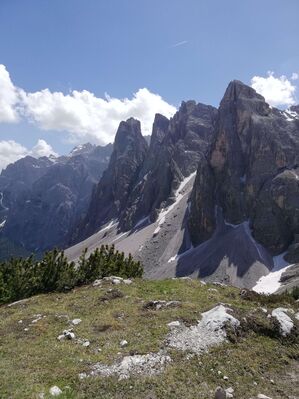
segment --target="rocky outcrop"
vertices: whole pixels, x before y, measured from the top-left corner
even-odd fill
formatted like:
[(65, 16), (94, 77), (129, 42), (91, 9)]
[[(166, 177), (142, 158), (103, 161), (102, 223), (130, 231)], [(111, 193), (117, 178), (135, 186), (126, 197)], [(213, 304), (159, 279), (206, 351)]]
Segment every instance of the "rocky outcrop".
[(283, 112), (269, 106), (261, 95), (257, 94), (253, 89), (238, 81), (233, 81), (229, 85), (220, 105), (216, 129), (216, 138), (206, 159), (199, 164), (196, 181), (193, 189), (189, 224), (192, 240), (195, 245), (211, 237), (216, 227), (215, 213), (214, 209), (217, 204), (222, 209), (225, 221), (235, 225), (249, 220), (255, 238), (274, 254), (280, 253), (288, 247), (299, 230), (299, 177), (298, 173), (299, 157), (299, 130), (296, 118), (291, 118)]
[(57, 158), (38, 158), (26, 157), (9, 166), (0, 175), (0, 190), (3, 194), (2, 205), (6, 208), (5, 223), (1, 231), (2, 237), (20, 245), (30, 251), (38, 252), (56, 246), (62, 247), (65, 243), (71, 227), (79, 216), (85, 214), (88, 206), (93, 185), (98, 182), (103, 171), (107, 166), (111, 152), (111, 145), (102, 147), (89, 144), (74, 148), (70, 155)]
[(127, 207), (121, 218), (120, 224), (123, 230), (131, 229), (140, 220), (147, 217), (151, 221), (155, 220), (159, 209), (171, 202), (173, 193), (183, 178), (188, 176), (195, 171), (201, 159), (206, 152), (209, 145), (212, 141), (214, 136), (214, 127), (217, 111), (214, 107), (202, 104), (198, 104), (194, 101), (182, 102), (180, 109), (170, 121), (162, 115), (157, 114), (155, 118), (149, 152), (137, 181), (128, 202)]
[(126, 121), (121, 122), (116, 134), (112, 153), (109, 164), (100, 181), (93, 192), (87, 215), (74, 231), (72, 240), (77, 241), (92, 234), (106, 222), (112, 219), (120, 217), (122, 211), (125, 207), (130, 193), (143, 165), (146, 154), (148, 150), (148, 146), (141, 133), (140, 122), (133, 118), (131, 118)]

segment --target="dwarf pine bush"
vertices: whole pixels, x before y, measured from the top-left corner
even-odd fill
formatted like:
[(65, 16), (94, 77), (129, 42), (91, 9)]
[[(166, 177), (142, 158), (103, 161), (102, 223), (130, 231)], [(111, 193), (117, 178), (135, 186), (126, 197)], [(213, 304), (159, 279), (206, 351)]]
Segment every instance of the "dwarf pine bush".
[(44, 257), (38, 261), (32, 256), (25, 258), (12, 258), (6, 261), (0, 262), (0, 303), (6, 303), (22, 299), (36, 294), (68, 290), (80, 285), (88, 284), (99, 278), (112, 275), (117, 275), (124, 278), (133, 277), (142, 277), (143, 269), (140, 262), (134, 260), (130, 254), (127, 258), (124, 253), (116, 250), (114, 246), (102, 245), (99, 250), (98, 248), (87, 256), (87, 250), (84, 250), (77, 264), (73, 262), (69, 262), (63, 251), (56, 249), (45, 253)]

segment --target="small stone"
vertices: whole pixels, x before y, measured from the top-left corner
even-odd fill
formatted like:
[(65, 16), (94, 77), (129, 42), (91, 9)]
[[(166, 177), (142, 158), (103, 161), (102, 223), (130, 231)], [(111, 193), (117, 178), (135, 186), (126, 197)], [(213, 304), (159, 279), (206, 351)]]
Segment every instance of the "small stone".
[(82, 320), (78, 318), (74, 319), (73, 318), (72, 323), (73, 325), (77, 325), (81, 323)]
[(29, 328), (24, 328), (24, 331), (29, 331)]
[(274, 380), (272, 379), (270, 379), (271, 384), (274, 384)]
[(85, 373), (80, 373), (78, 376), (80, 380), (82, 380), (86, 378), (87, 378), (87, 374)]
[(60, 341), (64, 340), (65, 339), (65, 335), (63, 334), (60, 335), (56, 338)]
[(130, 279), (124, 279), (123, 282), (124, 284), (128, 285), (132, 284), (132, 280)]
[(64, 330), (63, 333), (65, 337), (65, 339), (71, 340), (75, 338), (75, 334), (70, 330)]
[(122, 348), (127, 346), (128, 345), (128, 341), (126, 340), (122, 340), (121, 342), (120, 340), (120, 345)]
[(218, 371), (218, 375), (221, 375), (222, 373), (219, 369)]
[(53, 396), (58, 396), (62, 394), (62, 391), (58, 386), (54, 386), (50, 388), (49, 393)]
[(215, 399), (226, 399), (226, 394), (225, 390), (221, 387), (217, 387), (215, 391), (214, 398)]
[(253, 385), (257, 386), (258, 385), (256, 381), (255, 382), (254, 380)]
[(97, 279), (93, 282), (92, 286), (95, 287), (100, 286), (102, 283), (102, 279)]
[(89, 347), (90, 346), (90, 342), (88, 340), (86, 341), (82, 344), (84, 348), (85, 347)]
[(168, 327), (172, 328), (175, 327), (179, 327), (180, 325), (180, 321), (173, 321), (167, 324), (168, 326)]
[(23, 320), (19, 320), (18, 323), (21, 324), (23, 323)]
[(234, 393), (234, 389), (231, 387), (230, 387), (225, 390), (225, 391), (230, 394), (233, 394)]
[(117, 285), (121, 284), (121, 281), (118, 279), (113, 279), (112, 282), (112, 284)]
[(272, 398), (262, 394), (258, 394), (257, 397), (257, 399), (272, 399)]
[(223, 378), (226, 382), (229, 378), (227, 376), (223, 376)]

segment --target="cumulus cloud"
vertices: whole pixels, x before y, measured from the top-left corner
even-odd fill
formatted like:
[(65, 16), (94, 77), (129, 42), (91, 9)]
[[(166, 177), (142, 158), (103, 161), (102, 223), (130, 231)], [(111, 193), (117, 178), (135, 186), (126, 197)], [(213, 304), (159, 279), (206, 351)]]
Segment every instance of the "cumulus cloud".
[[(283, 75), (279, 77), (275, 77), (274, 72), (268, 71), (267, 77), (255, 76), (251, 79), (251, 86), (260, 94), (261, 94), (270, 105), (275, 106), (287, 107), (296, 103), (295, 93), (296, 91), (296, 87), (287, 77)], [(296, 80), (298, 76), (294, 73), (291, 79)]]
[(16, 108), (17, 104), (19, 100), (19, 91), (13, 84), (10, 78), (10, 76), (4, 65), (0, 64), (0, 122), (4, 122), (11, 123), (18, 121), (18, 114)]
[(23, 98), (24, 110), (28, 118), (35, 123), (42, 129), (47, 130), (67, 131), (70, 135), (70, 139), (74, 142), (85, 140), (89, 140), (101, 144), (105, 144), (112, 141), (120, 122), (134, 116), (141, 121), (143, 133), (150, 134), (155, 113), (161, 113), (168, 117), (173, 115), (176, 109), (162, 99), (158, 94), (151, 93), (148, 89), (144, 88), (138, 90), (131, 99), (125, 98), (126, 99), (111, 98), (107, 94), (105, 98), (99, 98), (89, 91), (84, 90), (80, 92), (75, 90), (66, 95), (60, 92), (52, 92), (47, 89), (37, 92), (24, 94)]
[(160, 113), (168, 117), (172, 116), (177, 109), (168, 103), (160, 96), (151, 92), (146, 88), (139, 89), (131, 98), (118, 99), (107, 95), (103, 98), (96, 97), (93, 93), (86, 90), (80, 91), (75, 90), (68, 94), (60, 92), (52, 92), (48, 89), (31, 93), (27, 93), (23, 90), (14, 86), (4, 65), (0, 65), (0, 122), (15, 122), (21, 116), (44, 130), (54, 130), (66, 133), (69, 140), (75, 143), (89, 141), (100, 144), (105, 144), (113, 141), (118, 126), (121, 121), (133, 116), (141, 121), (143, 134), (150, 134), (155, 113)]
[(0, 171), (5, 168), (8, 164), (12, 163), (28, 155), (38, 158), (43, 156), (47, 156), (51, 155), (58, 156), (53, 150), (51, 146), (44, 140), (40, 139), (37, 143), (31, 150), (27, 148), (13, 140), (0, 141)]
[(29, 151), (29, 154), (37, 158), (46, 156), (47, 157), (51, 155), (55, 156), (59, 156), (58, 155), (53, 149), (45, 140), (41, 139), (39, 139), (37, 143), (32, 149), (33, 150)]

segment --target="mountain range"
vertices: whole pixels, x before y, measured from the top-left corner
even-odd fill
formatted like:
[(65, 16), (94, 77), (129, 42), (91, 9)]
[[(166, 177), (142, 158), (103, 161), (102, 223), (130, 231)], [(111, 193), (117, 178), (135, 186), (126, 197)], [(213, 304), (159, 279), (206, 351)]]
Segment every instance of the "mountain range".
[(224, 282), (239, 286), (253, 287), (261, 277), (282, 266), (299, 263), (299, 105), (283, 111), (270, 106), (255, 90), (239, 81), (231, 81), (218, 108), (192, 101), (183, 102), (171, 120), (160, 114), (155, 115), (150, 143), (142, 135), (140, 122), (132, 118), (120, 123), (113, 146), (99, 147), (88, 145), (76, 149), (67, 157), (34, 159), (28, 156), (7, 167), (0, 175), (2, 236), (30, 251), (43, 251), (54, 246), (69, 247), (66, 252), (70, 260), (76, 260), (85, 246), (90, 251), (102, 243), (113, 243), (119, 249), (142, 261), (147, 278), (189, 276)]

